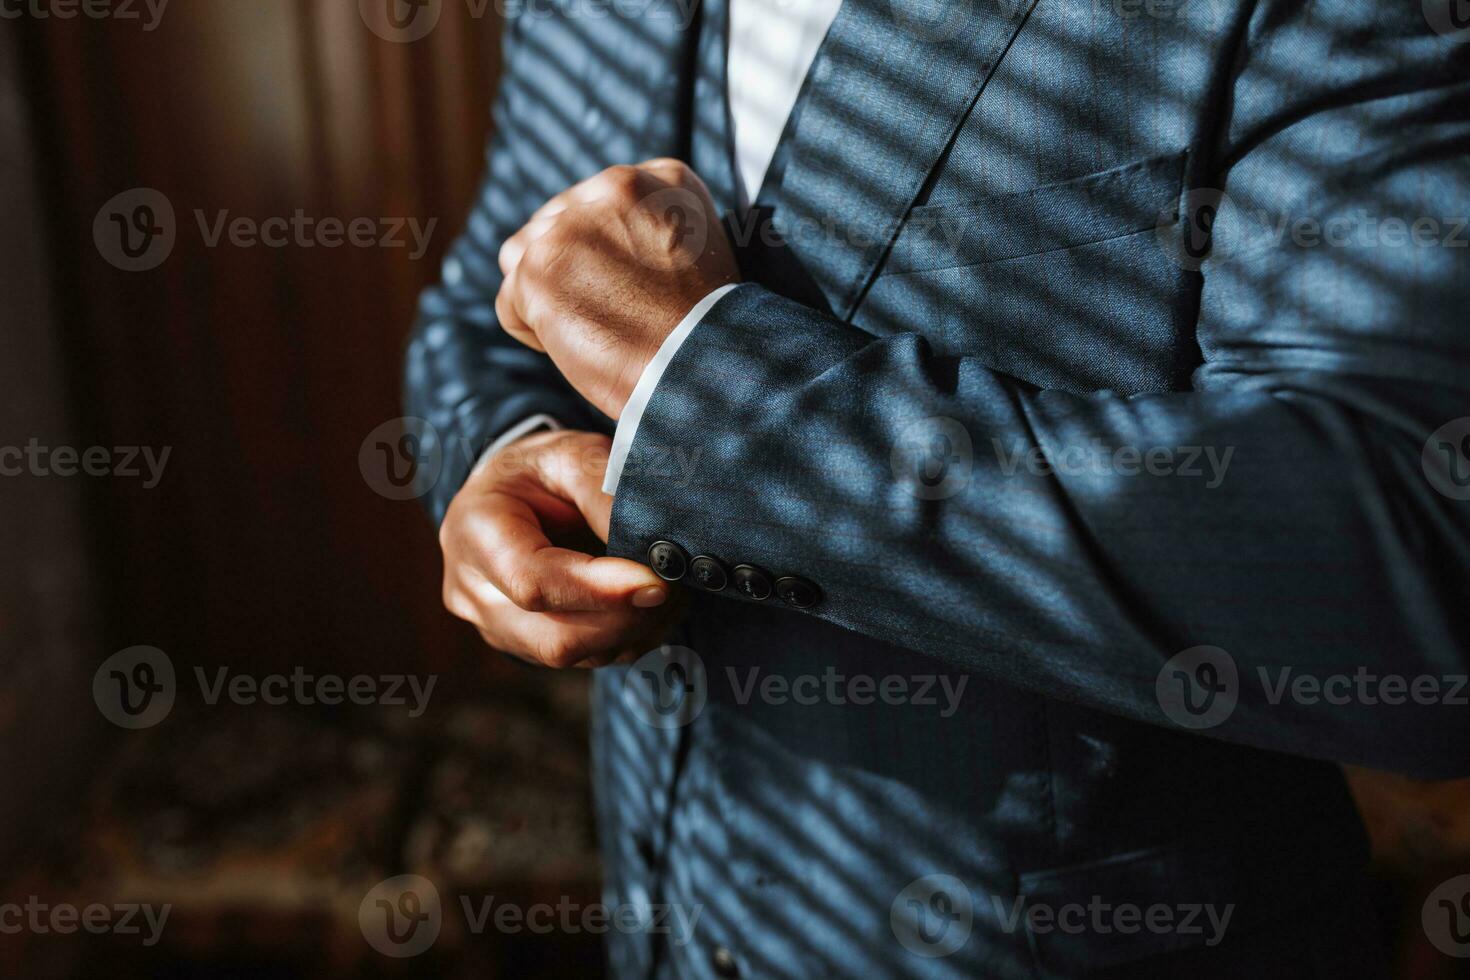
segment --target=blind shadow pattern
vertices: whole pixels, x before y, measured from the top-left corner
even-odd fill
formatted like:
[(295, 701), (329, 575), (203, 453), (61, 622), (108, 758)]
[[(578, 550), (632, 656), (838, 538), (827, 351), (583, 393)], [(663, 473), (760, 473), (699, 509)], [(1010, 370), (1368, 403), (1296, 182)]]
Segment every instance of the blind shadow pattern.
[[(1278, 676), (1448, 678), (1465, 673), (1470, 512), (1452, 490), (1470, 460), (1433, 464), (1434, 434), (1468, 415), (1470, 260), (1470, 47), (1413, 5), (1227, 0), (1149, 7), (1070, 0), (954, 4), (847, 0), (816, 58), (778, 158), (786, 163), (741, 260), (747, 282), (721, 300), (680, 349), (646, 410), (618, 492), (609, 552), (640, 560), (654, 540), (816, 581), (826, 599), (801, 613), (728, 595), (697, 595), (685, 632), (709, 701), (687, 727), (656, 729), (628, 707), (636, 672), (599, 671), (593, 736), (609, 901), (701, 908), (693, 942), (620, 934), (609, 948), (616, 974), (796, 976), (1378, 976), (1374, 930), (1357, 909), (1363, 833), (1335, 762), (1443, 777), (1470, 773), (1463, 707), (1282, 694)], [(494, 322), (498, 246), (549, 196), (609, 165), (692, 152), (727, 139), (724, 113), (697, 99), (696, 35), (724, 15), (714, 3), (686, 27), (676, 6), (595, 18), (575, 2), (513, 24), (482, 198), (422, 307), (407, 363), (408, 406), (457, 445), (429, 503), (438, 519), (478, 451), (521, 418), (544, 411), (572, 426), (610, 429), (540, 357), (509, 340)], [(916, 703), (795, 702), (749, 693), (751, 670), (766, 676), (933, 677), (967, 682), (952, 714)], [(1058, 925), (1065, 911), (1097, 905), (1178, 911), (1170, 926)], [(1178, 677), (1186, 698), (1226, 696), (1228, 709), (1198, 724), (1177, 720), (1163, 689)], [(1231, 909), (1220, 935), (1179, 924), (1187, 909)], [(1176, 656), (1203, 646), (1224, 652), (1229, 677), (1192, 661), (1171, 673)], [(666, 473), (671, 449), (697, 461), (688, 480)], [(1213, 475), (1183, 469), (1188, 454), (1221, 463)], [(704, 174), (726, 205), (733, 175)]]

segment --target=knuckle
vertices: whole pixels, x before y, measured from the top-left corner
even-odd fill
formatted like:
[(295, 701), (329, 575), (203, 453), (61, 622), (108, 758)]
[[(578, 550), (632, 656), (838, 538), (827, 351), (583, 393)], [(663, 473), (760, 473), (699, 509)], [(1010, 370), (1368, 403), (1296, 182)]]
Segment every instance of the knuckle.
[(677, 182), (683, 178), (686, 173), (692, 172), (686, 163), (675, 158), (669, 157), (660, 157), (648, 161), (647, 168), (659, 172), (664, 178)]
[(530, 612), (542, 612), (547, 610), (548, 602), (539, 577), (532, 569), (522, 567), (511, 570), (506, 576), (502, 591), (517, 607)]
[(542, 651), (542, 660), (550, 666), (561, 668), (569, 667), (590, 655), (592, 651), (584, 639), (569, 633), (561, 633), (547, 641)]
[(443, 585), (441, 597), (444, 607), (451, 615), (468, 622), (476, 622), (473, 604), (469, 602), (451, 574), (446, 574)]
[(627, 198), (635, 196), (638, 184), (639, 174), (637, 168), (629, 165), (618, 165), (607, 169), (604, 173), (604, 182), (606, 189), (618, 197)]

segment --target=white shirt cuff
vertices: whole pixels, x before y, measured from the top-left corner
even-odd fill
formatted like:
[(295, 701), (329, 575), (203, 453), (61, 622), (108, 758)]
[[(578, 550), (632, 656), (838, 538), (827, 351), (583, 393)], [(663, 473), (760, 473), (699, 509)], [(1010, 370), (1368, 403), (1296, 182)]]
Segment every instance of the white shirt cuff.
[(535, 432), (560, 430), (565, 427), (554, 417), (543, 412), (526, 418), (509, 428), (498, 437), (483, 451), (472, 470), (472, 474), (479, 471), (497, 452), (520, 439)]
[(647, 365), (623, 409), (616, 427), (602, 489), (605, 494), (615, 494), (643, 413), (665, 370), (687, 338), (719, 299), (739, 284), (730, 283), (713, 290), (697, 303), (669, 335)]

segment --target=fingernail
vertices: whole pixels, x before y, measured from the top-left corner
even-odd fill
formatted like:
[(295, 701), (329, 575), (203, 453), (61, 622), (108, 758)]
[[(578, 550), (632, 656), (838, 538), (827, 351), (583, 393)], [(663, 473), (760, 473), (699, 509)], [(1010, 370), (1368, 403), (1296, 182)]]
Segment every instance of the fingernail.
[(666, 602), (667, 594), (665, 589), (659, 586), (650, 586), (639, 589), (632, 595), (632, 605), (639, 608), (649, 608), (658, 606)]

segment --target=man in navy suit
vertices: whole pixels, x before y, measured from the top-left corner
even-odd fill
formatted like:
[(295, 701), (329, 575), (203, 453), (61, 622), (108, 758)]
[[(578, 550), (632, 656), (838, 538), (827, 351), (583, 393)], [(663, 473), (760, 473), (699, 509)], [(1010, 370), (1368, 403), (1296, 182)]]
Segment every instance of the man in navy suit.
[[(408, 357), (408, 405), (440, 438), (447, 470), (427, 495), (445, 553), (445, 604), (497, 649), (548, 667), (594, 667), (594, 764), (608, 904), (640, 913), (608, 943), (617, 976), (1343, 977), (1377, 975), (1376, 931), (1361, 896), (1364, 836), (1337, 762), (1437, 777), (1470, 774), (1465, 678), (1470, 627), (1470, 26), (1461, 1), (1209, 0), (1198, 2), (859, 0), (708, 0), (697, 9), (567, 2), (512, 19), (481, 200), (422, 305)], [(669, 905), (699, 913), (689, 934), (658, 928)]]

